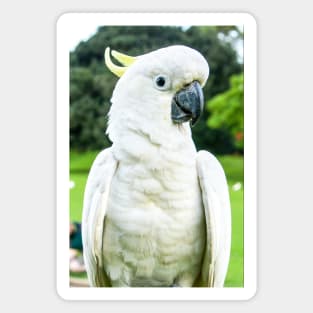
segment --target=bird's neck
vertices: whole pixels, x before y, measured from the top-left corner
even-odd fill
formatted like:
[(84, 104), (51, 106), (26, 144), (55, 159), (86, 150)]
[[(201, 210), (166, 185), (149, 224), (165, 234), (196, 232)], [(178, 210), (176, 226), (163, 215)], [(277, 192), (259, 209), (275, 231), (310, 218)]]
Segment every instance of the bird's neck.
[(192, 139), (189, 125), (174, 125), (165, 131), (159, 128), (137, 128), (124, 125), (114, 137), (113, 146), (113, 152), (116, 158), (119, 162), (134, 163), (145, 163), (149, 168), (157, 170), (161, 168), (172, 167), (173, 164), (187, 166), (188, 164), (193, 165), (196, 152), (195, 146)]
[(113, 142), (113, 152), (118, 161), (130, 162), (149, 162), (152, 168), (164, 167), (167, 159), (169, 158), (188, 163), (192, 155), (195, 155), (196, 151), (191, 135), (191, 132), (189, 123), (178, 124), (174, 124), (171, 119), (171, 107), (169, 103), (163, 102), (158, 99), (147, 99), (143, 104), (130, 99), (126, 105), (123, 101), (125, 97), (113, 95), (112, 104), (109, 114), (109, 120), (107, 132), (111, 141)]

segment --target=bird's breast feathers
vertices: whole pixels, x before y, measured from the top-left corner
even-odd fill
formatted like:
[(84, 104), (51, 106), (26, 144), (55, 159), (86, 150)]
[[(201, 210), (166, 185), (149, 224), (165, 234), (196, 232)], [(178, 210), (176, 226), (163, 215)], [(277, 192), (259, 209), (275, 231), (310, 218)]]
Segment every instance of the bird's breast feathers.
[(190, 164), (186, 166), (178, 165), (159, 170), (149, 169), (149, 165), (143, 162), (139, 163), (126, 163), (121, 161), (112, 181), (108, 203), (103, 245), (105, 262), (107, 266), (107, 271), (113, 285), (146, 285), (147, 283), (158, 286), (174, 284), (176, 280), (180, 280), (180, 284), (192, 284), (199, 271), (203, 253), (205, 233), (202, 203), (195, 164)]

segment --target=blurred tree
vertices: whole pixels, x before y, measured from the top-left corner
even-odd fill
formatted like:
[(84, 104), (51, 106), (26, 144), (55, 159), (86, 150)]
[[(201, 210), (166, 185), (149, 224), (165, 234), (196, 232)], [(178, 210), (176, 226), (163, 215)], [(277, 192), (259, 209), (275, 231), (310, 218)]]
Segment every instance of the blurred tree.
[(212, 114), (208, 120), (208, 125), (213, 128), (219, 128), (223, 127), (229, 130), (233, 136), (236, 146), (239, 150), (243, 151), (243, 144), (244, 122), (244, 80), (243, 73), (231, 76), (230, 81), (230, 89), (222, 93), (215, 96), (207, 103), (207, 107)]
[[(191, 27), (184, 31), (181, 27), (151, 26), (104, 26), (98, 28), (97, 33), (88, 40), (80, 43), (70, 55), (70, 64), (71, 68), (70, 77), (70, 129), (71, 147), (78, 150), (95, 149), (101, 149), (109, 146), (109, 140), (105, 137), (106, 121), (106, 114), (109, 109), (111, 96), (117, 79), (105, 68), (103, 55), (105, 48), (109, 46), (117, 50), (133, 56), (143, 54), (162, 47), (179, 44), (190, 46), (198, 50), (207, 59), (210, 66), (210, 76), (204, 91), (205, 98), (209, 99), (229, 88), (229, 76), (242, 72), (242, 65), (238, 61), (236, 53), (231, 44), (218, 38), (220, 33), (227, 31), (221, 27)], [(207, 149), (217, 154), (230, 153), (235, 151), (233, 139), (228, 129), (223, 127), (216, 129), (208, 127), (207, 120), (211, 113), (206, 109), (204, 114), (193, 129), (193, 138), (198, 149)]]
[[(210, 99), (215, 95), (221, 93), (229, 88), (229, 77), (235, 73), (239, 73), (242, 69), (242, 65), (238, 63), (237, 55), (230, 42), (220, 40), (219, 37), (220, 32), (224, 32), (225, 30), (223, 26), (219, 27), (211, 27), (203, 26), (201, 27), (191, 27), (186, 32), (187, 40), (188, 40), (186, 44), (196, 49), (204, 55), (210, 66), (210, 75), (205, 87), (204, 90), (205, 99)], [(193, 138), (198, 149), (205, 149), (217, 154), (229, 154), (235, 152), (236, 148), (231, 135), (226, 129), (222, 127), (214, 129), (208, 126), (207, 121), (210, 117), (210, 112), (206, 107), (199, 121), (193, 129)]]
[(114, 83), (105, 76), (97, 74), (93, 74), (91, 68), (73, 67), (70, 73), (70, 147), (78, 150), (95, 149), (109, 145), (108, 139), (105, 135), (106, 121), (106, 116), (109, 109), (109, 102), (106, 96), (112, 90)]

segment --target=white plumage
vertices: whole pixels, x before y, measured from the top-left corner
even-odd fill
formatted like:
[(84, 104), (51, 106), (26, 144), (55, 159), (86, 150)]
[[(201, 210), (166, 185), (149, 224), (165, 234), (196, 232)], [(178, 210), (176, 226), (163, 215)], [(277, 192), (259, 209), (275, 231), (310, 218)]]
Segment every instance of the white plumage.
[[(196, 50), (183, 46), (172, 46), (138, 57), (134, 60), (124, 58), (117, 54), (113, 54), (122, 63), (129, 65), (127, 70), (116, 69), (107, 61), (108, 66), (121, 77), (114, 90), (109, 118), (108, 134), (113, 143), (112, 147), (101, 152), (96, 158), (89, 174), (84, 197), (83, 224), (83, 233), (84, 255), (89, 281), (92, 286), (196, 286), (222, 287), (226, 276), (230, 251), (231, 222), (228, 189), (223, 169), (214, 156), (205, 151), (197, 152), (193, 143), (189, 123), (185, 119), (195, 119), (199, 112), (189, 104), (199, 103), (197, 84), (204, 85), (209, 73), (207, 62)], [(165, 82), (163, 86), (158, 86), (160, 75)]]

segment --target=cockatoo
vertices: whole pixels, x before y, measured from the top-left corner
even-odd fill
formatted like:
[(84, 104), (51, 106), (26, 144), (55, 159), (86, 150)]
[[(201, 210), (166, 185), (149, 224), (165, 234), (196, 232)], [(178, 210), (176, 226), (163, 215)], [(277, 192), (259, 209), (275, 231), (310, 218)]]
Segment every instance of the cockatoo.
[[(91, 168), (85, 189), (82, 228), (84, 258), (90, 286), (111, 287), (189, 287), (195, 286), (223, 287), (229, 261), (231, 237), (231, 215), (228, 188), (224, 172), (220, 164), (213, 155), (205, 151), (197, 152), (191, 136), (190, 124), (193, 125), (199, 117), (204, 103), (202, 88), (205, 84), (209, 74), (209, 65), (198, 51), (186, 46), (170, 46), (134, 58), (106, 48), (105, 61), (108, 68), (120, 78), (116, 84), (111, 101), (107, 133), (113, 143), (111, 147), (104, 150), (97, 156)], [(116, 66), (111, 59), (111, 54), (122, 66)]]

